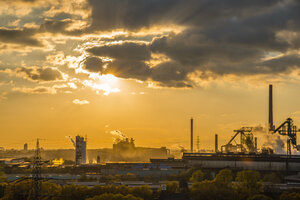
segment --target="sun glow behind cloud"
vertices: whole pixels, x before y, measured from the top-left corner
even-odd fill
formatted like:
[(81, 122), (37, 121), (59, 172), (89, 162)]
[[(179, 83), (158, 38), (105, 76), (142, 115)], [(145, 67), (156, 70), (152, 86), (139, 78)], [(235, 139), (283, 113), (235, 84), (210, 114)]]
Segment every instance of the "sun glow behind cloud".
[(102, 94), (106, 96), (109, 95), (111, 93), (116, 93), (120, 92), (120, 89), (115, 86), (118, 84), (118, 78), (113, 75), (109, 74), (105, 75), (100, 75), (96, 73), (91, 73), (90, 76), (91, 79), (94, 79), (92, 80), (85, 80), (81, 83), (83, 83), (83, 85), (87, 86), (95, 90), (97, 94), (100, 94), (100, 90), (101, 91), (105, 92)]

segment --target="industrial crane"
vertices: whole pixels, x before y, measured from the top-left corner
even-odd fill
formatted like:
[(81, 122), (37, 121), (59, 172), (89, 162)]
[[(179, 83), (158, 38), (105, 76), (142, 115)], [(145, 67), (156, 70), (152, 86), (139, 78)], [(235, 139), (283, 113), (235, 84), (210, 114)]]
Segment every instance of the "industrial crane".
[(271, 130), (272, 134), (277, 133), (284, 136), (288, 136), (287, 141), (287, 153), (290, 157), (291, 155), (291, 146), (299, 151), (300, 149), (300, 145), (297, 145), (297, 132), (300, 132), (300, 129), (296, 129), (298, 128), (293, 124), (293, 120), (290, 118), (289, 118), (284, 122), (279, 126), (279, 127), (274, 130)]
[(76, 148), (76, 144), (74, 140), (73, 140), (71, 136), (68, 136), (74, 147), (75, 148)]

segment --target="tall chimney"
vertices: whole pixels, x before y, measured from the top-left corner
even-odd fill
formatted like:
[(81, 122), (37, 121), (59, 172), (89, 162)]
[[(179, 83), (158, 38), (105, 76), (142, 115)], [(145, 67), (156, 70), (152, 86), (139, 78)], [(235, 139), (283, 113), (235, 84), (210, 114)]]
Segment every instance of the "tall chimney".
[(193, 152), (193, 119), (192, 117), (190, 122), (191, 122), (190, 126), (191, 124), (191, 144), (190, 142), (191, 148), (191, 152)]
[(269, 127), (269, 130), (272, 131), (274, 130), (273, 123), (273, 93), (272, 86), (270, 83), (269, 88), (269, 125), (268, 123)]
[(215, 134), (215, 153), (219, 152), (218, 151), (218, 134)]

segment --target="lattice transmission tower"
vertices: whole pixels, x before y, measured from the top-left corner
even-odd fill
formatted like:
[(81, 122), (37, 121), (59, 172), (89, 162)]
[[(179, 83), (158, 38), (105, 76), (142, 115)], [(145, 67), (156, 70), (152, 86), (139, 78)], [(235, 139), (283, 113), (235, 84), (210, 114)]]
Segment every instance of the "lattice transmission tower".
[(35, 151), (33, 164), (32, 177), (32, 186), (31, 191), (29, 196), (29, 200), (37, 200), (40, 198), (41, 194), (42, 184), (41, 167), (42, 163), (41, 161), (41, 157), (39, 143), (39, 139), (37, 139), (36, 145), (36, 149)]

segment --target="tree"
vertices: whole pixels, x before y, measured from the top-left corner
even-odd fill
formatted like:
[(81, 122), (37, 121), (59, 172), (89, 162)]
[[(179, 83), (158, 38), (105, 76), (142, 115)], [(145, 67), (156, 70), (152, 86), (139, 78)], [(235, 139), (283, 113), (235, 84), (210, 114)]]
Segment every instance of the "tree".
[(58, 198), (61, 194), (61, 187), (59, 185), (49, 182), (45, 181), (47, 182), (42, 182), (42, 191), (41, 191), (43, 196), (46, 196), (42, 199), (58, 199)]
[(32, 180), (26, 179), (28, 180), (22, 180), (24, 181), (10, 183), (6, 186), (4, 195), (3, 199), (6, 200), (20, 200), (27, 199), (29, 195), (31, 188), (32, 184)]
[(180, 191), (179, 183), (176, 181), (167, 181), (166, 184), (166, 194), (168, 194), (179, 193)]
[(255, 195), (247, 199), (248, 200), (272, 200), (272, 198), (262, 194), (258, 194), (256, 195)]
[(285, 192), (281, 194), (280, 199), (281, 200), (299, 200), (300, 198), (300, 193), (296, 192), (290, 192), (292, 193), (286, 192)]
[(215, 180), (216, 184), (223, 186), (228, 186), (232, 183), (233, 177), (232, 171), (229, 169), (224, 169), (220, 171), (219, 172), (216, 176)]
[(88, 193), (88, 188), (85, 186), (67, 185), (66, 185), (62, 187), (61, 194), (63, 196), (64, 200), (85, 200), (86, 197)]
[(5, 192), (5, 188), (7, 187), (7, 183), (0, 183), (0, 198), (2, 198), (4, 196)]
[(254, 171), (250, 170), (245, 170), (237, 173), (236, 181), (238, 181), (239, 182), (238, 187), (237, 189), (240, 196), (240, 199), (245, 199), (249, 198), (249, 197), (259, 193), (262, 189), (262, 185), (260, 182), (260, 176), (259, 172)]
[(147, 185), (143, 186), (135, 187), (131, 188), (131, 189), (130, 193), (136, 197), (139, 197), (145, 200), (151, 200), (152, 198), (152, 191), (149, 186), (145, 186)]
[(191, 195), (193, 200), (229, 200), (236, 199), (237, 195), (235, 190), (231, 187), (227, 186), (220, 187), (215, 181), (216, 180), (210, 181), (212, 180), (204, 180), (206, 181), (198, 182), (193, 184), (190, 190), (191, 191)]
[(200, 170), (198, 170), (193, 173), (191, 179), (190, 177), (190, 181), (195, 183), (196, 182), (200, 182), (204, 180), (204, 173)]
[(88, 200), (143, 200), (142, 198), (136, 197), (132, 195), (129, 195), (131, 194), (124, 196), (126, 195), (118, 194), (106, 193), (101, 195), (95, 196), (91, 198), (85, 199)]
[[(9, 183), (6, 187), (5, 192), (3, 198), (3, 200), (22, 200), (27, 199), (31, 191), (32, 187), (32, 180), (28, 179), (25, 179), (25, 180), (17, 182)], [(42, 189), (40, 194), (41, 194), (43, 200), (51, 200), (58, 199), (61, 193), (61, 187), (53, 183), (47, 182), (42, 182)]]
[(2, 168), (0, 168), (0, 183), (6, 182), (7, 180), (6, 174), (3, 172)]

